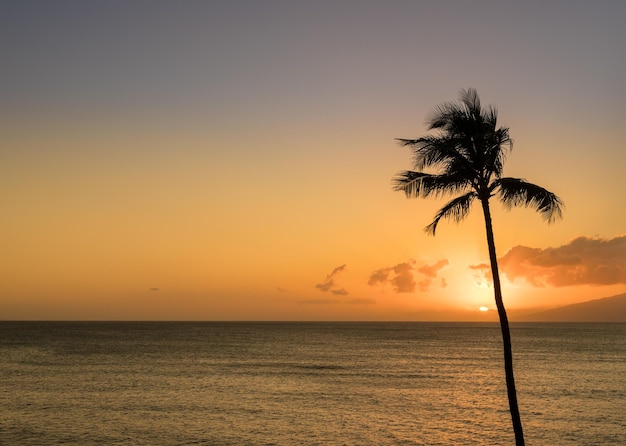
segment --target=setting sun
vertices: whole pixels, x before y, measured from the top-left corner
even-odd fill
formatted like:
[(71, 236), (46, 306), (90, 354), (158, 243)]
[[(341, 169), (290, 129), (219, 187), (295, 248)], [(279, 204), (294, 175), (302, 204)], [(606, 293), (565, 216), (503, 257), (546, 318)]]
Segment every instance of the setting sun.
[(480, 306), (478, 311), (485, 312), (489, 311), (489, 308), (486, 306)]

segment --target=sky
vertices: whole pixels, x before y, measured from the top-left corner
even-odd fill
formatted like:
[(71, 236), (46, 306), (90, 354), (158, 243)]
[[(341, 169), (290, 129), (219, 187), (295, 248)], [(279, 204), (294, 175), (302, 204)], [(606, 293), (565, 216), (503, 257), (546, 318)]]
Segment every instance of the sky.
[(434, 238), (422, 231), (445, 200), (409, 200), (391, 188), (395, 173), (412, 168), (410, 152), (394, 140), (427, 135), (426, 120), (437, 105), (457, 98), (461, 88), (476, 87), (484, 104), (497, 105), (500, 124), (509, 127), (514, 144), (503, 175), (521, 177), (555, 192), (566, 204), (564, 219), (549, 226), (534, 211), (521, 208), (508, 211), (493, 203), (494, 227), (506, 305), (511, 313), (559, 306), (620, 294), (626, 290), (626, 168), (626, 46), (626, 3), (622, 1), (316, 1), (57, 1), (5, 0), (0, 6), (0, 204), (0, 319), (93, 320), (475, 320), (494, 317), (484, 225), (478, 207), (463, 224), (441, 223)]

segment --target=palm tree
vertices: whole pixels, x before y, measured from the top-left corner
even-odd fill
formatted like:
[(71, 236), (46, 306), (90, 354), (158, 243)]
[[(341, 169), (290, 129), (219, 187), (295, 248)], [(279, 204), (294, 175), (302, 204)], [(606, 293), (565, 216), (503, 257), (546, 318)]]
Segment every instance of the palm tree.
[[(553, 193), (541, 187), (518, 178), (506, 178), (501, 175), (506, 155), (512, 150), (512, 141), (509, 136), (509, 128), (497, 126), (497, 110), (492, 106), (482, 108), (476, 89), (461, 90), (459, 102), (448, 102), (438, 106), (428, 122), (428, 130), (437, 130), (437, 134), (414, 139), (397, 139), (403, 145), (413, 149), (414, 171), (402, 171), (393, 179), (394, 189), (405, 193), (408, 198), (438, 197), (449, 194), (460, 194), (440, 209), (432, 222), (424, 230), (434, 236), (439, 222), (443, 219), (451, 219), (456, 222), (462, 221), (468, 214), (474, 201), (479, 201), (483, 209), (496, 304), (502, 333), (505, 371), (509, 404), (517, 446), (524, 445), (523, 431), (517, 401), (514, 377), (509, 324), (502, 296), (489, 200), (495, 196), (509, 209), (516, 206), (525, 206), (535, 209), (550, 223), (562, 216), (563, 201)], [(423, 172), (429, 168), (435, 173)]]

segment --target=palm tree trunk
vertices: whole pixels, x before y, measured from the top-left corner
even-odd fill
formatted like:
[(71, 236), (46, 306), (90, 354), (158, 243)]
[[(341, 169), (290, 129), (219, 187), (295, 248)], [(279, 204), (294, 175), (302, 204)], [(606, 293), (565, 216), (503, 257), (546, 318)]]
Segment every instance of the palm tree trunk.
[(521, 420), (517, 400), (513, 369), (513, 362), (509, 323), (503, 302), (497, 260), (494, 236), (488, 198), (485, 198), (481, 200), (485, 220), (487, 240), (493, 280), (495, 299), (498, 312), (503, 342), (505, 374), (509, 404), (512, 421), (515, 437), (515, 442), (516, 446), (525, 446)]

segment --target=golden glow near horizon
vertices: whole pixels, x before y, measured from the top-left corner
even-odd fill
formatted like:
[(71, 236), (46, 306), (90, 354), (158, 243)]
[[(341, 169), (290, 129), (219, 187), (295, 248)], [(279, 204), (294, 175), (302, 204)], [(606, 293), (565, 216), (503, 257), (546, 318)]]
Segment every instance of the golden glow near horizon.
[[(408, 200), (390, 188), (390, 179), (398, 171), (411, 168), (410, 152), (395, 145), (394, 138), (425, 135), (424, 121), (436, 105), (456, 98), (460, 88), (477, 87), (483, 101), (498, 106), (500, 121), (510, 127), (515, 144), (504, 170), (506, 176), (522, 177), (556, 192), (566, 203), (564, 220), (548, 226), (533, 211), (518, 209), (508, 213), (495, 204), (493, 218), (507, 309), (546, 308), (623, 293), (626, 286), (626, 206), (619, 196), (626, 156), (621, 128), (624, 57), (623, 6), (568, 5), (568, 24), (554, 24), (562, 11), (554, 6), (472, 9), (463, 3), (453, 12), (441, 5), (369, 5), (347, 1), (329, 8), (297, 3), (288, 7), (204, 3), (182, 8), (171, 3), (152, 2), (150, 19), (134, 4), (91, 4), (66, 15), (27, 0), (10, 5), (0, 18), (0, 41), (5, 67), (2, 86), (0, 182), (3, 216), (0, 222), (0, 319), (101, 319), (440, 320), (479, 319), (492, 297), (483, 221), (478, 208), (463, 224), (442, 223), (435, 239), (422, 232), (444, 200)], [(442, 25), (451, 30), (451, 39), (425, 45)], [(501, 29), (474, 25), (501, 23)]]

